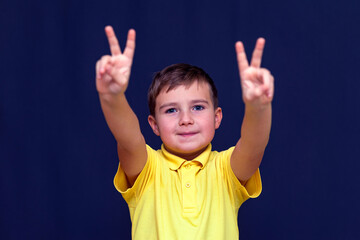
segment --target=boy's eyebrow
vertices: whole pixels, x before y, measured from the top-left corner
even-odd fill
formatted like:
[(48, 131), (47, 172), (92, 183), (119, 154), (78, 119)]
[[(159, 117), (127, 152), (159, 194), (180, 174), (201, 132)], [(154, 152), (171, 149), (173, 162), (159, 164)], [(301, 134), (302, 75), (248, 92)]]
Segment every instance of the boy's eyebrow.
[(202, 103), (209, 104), (209, 101), (208, 101), (204, 99), (194, 99), (196, 100), (192, 100), (191, 103), (193, 104), (198, 103)]
[(160, 111), (162, 108), (166, 108), (171, 106), (175, 106), (177, 104), (174, 102), (169, 102), (171, 103), (166, 103), (160, 106), (159, 109)]

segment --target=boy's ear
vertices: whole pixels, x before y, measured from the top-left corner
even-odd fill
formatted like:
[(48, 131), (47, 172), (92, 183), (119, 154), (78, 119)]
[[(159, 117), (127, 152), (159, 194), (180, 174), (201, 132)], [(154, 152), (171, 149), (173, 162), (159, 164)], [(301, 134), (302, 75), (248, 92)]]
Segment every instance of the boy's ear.
[(222, 119), (223, 115), (222, 114), (222, 110), (219, 106), (215, 111), (215, 129), (218, 129), (220, 126)]
[(149, 115), (148, 118), (149, 125), (150, 125), (154, 133), (158, 136), (160, 135), (159, 130), (155, 117), (151, 115)]

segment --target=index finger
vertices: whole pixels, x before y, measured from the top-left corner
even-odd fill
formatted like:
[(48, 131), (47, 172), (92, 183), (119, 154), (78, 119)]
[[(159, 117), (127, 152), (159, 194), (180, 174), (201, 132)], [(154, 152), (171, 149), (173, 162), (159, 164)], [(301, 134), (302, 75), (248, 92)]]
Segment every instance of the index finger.
[(136, 33), (134, 29), (130, 29), (128, 33), (128, 35), (126, 45), (124, 51), (124, 55), (131, 59), (132, 59), (134, 54), (135, 48), (135, 43)]
[(105, 28), (105, 32), (107, 36), (110, 48), (111, 54), (114, 56), (119, 55), (121, 54), (121, 50), (117, 39), (113, 29), (111, 26), (106, 26)]
[(256, 68), (260, 68), (262, 59), (263, 51), (265, 44), (265, 39), (263, 38), (259, 38), (256, 43), (255, 49), (254, 49), (251, 61), (251, 66)]
[(243, 71), (249, 67), (248, 61), (246, 55), (243, 43), (239, 41), (238, 43), (237, 41), (235, 47), (236, 51), (237, 59), (239, 71), (241, 76)]

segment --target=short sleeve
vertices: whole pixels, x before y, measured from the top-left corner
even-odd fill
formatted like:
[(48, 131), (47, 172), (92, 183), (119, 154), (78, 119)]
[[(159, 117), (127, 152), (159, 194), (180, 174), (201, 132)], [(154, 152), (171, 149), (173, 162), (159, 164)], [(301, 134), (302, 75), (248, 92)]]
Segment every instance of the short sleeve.
[(142, 193), (151, 180), (155, 167), (156, 150), (155, 152), (150, 146), (146, 145), (147, 153), (147, 161), (144, 167), (140, 173), (132, 187), (129, 187), (127, 179), (125, 173), (121, 167), (121, 165), (119, 162), (118, 168), (113, 181), (115, 188), (121, 193), (123, 197), (130, 207), (134, 207)]
[(231, 157), (234, 147), (233, 147), (223, 152), (221, 152), (222, 156), (221, 158), (225, 172), (223, 173), (227, 180), (230, 193), (234, 198), (235, 206), (240, 207), (243, 202), (250, 198), (255, 198), (259, 196), (262, 190), (262, 185), (259, 168), (258, 168), (248, 181), (243, 186), (236, 176), (231, 167), (230, 161)]

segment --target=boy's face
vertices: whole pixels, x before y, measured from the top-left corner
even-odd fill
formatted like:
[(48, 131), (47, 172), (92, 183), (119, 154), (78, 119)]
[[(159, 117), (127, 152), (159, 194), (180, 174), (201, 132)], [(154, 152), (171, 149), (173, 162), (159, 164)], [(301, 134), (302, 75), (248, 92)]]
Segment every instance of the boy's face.
[(222, 113), (221, 108), (214, 109), (210, 93), (209, 84), (195, 81), (190, 87), (180, 86), (167, 92), (165, 87), (156, 98), (155, 117), (151, 115), (148, 118), (149, 123), (156, 135), (160, 136), (167, 150), (172, 153), (187, 160), (191, 160), (203, 152), (214, 137), (215, 131), (220, 125), (222, 118)]

